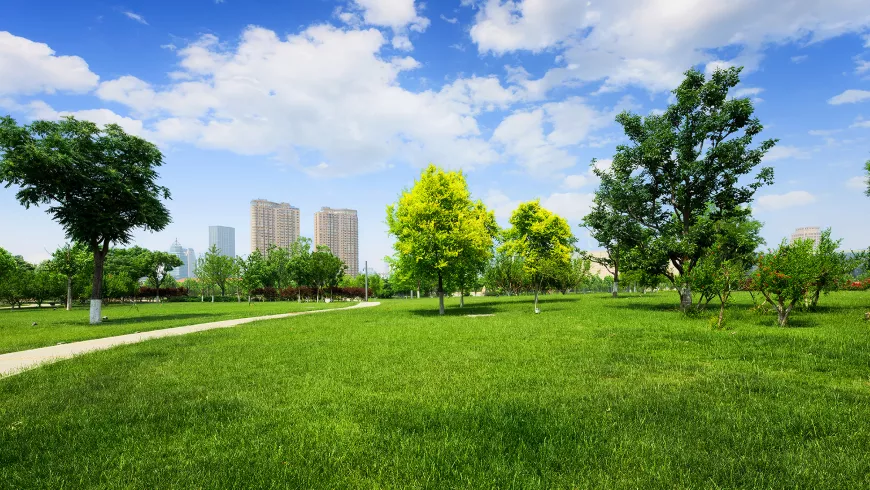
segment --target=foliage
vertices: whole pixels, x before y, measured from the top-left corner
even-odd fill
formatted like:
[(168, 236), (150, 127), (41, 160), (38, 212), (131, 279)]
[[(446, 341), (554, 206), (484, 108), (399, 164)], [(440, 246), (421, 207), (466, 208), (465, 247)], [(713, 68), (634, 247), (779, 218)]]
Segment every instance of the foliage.
[[(292, 243), (289, 252), (290, 258), (288, 266), (288, 278), (298, 287), (306, 286), (311, 284), (311, 272), (310, 268), (311, 262), (311, 240), (304, 237), (299, 237), (296, 242)], [(301, 295), (297, 299), (301, 302)]]
[(147, 271), (146, 276), (151, 287), (155, 289), (156, 294), (155, 296), (159, 302), (160, 294), (160, 287), (167, 278), (171, 278), (170, 273), (174, 268), (182, 266), (184, 262), (176, 255), (171, 253), (160, 251), (147, 251), (141, 259)]
[(67, 117), (60, 121), (37, 121), (20, 127), (11, 117), (0, 118), (0, 182), (20, 187), (15, 196), (24, 207), (47, 205), (47, 212), (63, 227), (68, 239), (86, 244), (94, 255), (94, 273), (92, 291), (93, 309), (90, 322), (99, 324), (102, 293), (103, 263), (112, 243), (127, 244), (135, 229), (161, 231), (171, 222), (169, 212), (160, 199), (170, 199), (169, 190), (156, 184), (158, 175), (155, 169), (163, 164), (162, 154), (156, 146), (138, 137), (126, 134), (120, 126), (112, 123), (100, 129), (96, 124)]
[(397, 203), (387, 206), (387, 222), (390, 234), (396, 238), (394, 245), (397, 255), (394, 266), (403, 276), (419, 281), (436, 280), (439, 299), (439, 313), (444, 315), (444, 281), (460, 285), (466, 282), (470, 276), (482, 269), (491, 251), (494, 234), (494, 217), (479, 200), (473, 203), (463, 172), (446, 172), (434, 165), (429, 165), (411, 189), (403, 191)]
[(74, 291), (74, 282), (79, 275), (89, 271), (88, 263), (93, 264), (93, 258), (86, 245), (79, 243), (73, 244), (66, 244), (53, 252), (51, 261), (53, 269), (63, 276), (66, 280), (66, 309), (71, 310)]
[(259, 250), (255, 249), (246, 258), (236, 257), (236, 267), (239, 272), (239, 283), (241, 292), (247, 296), (249, 304), (251, 301), (251, 297), (253, 291), (264, 286), (264, 278), (267, 273), (267, 269), (266, 262)]
[(229, 279), (236, 276), (236, 263), (233, 258), (222, 254), (217, 248), (216, 245), (212, 245), (198, 260), (196, 271), (197, 278), (203, 281), (206, 285), (217, 288), (222, 296), (226, 296), (226, 290)]
[(0, 282), (0, 298), (12, 307), (16, 306), (21, 307), (25, 299), (31, 298), (33, 280), (35, 267), (31, 264), (27, 263), (21, 256), (14, 256), (11, 261), (11, 265), (6, 265), (7, 272)]
[(685, 310), (692, 305), (691, 287), (680, 279), (690, 277), (693, 268), (712, 244), (714, 223), (748, 214), (747, 204), (751, 202), (757, 189), (773, 182), (773, 169), (764, 168), (744, 185), (739, 185), (760, 164), (764, 155), (775, 145), (776, 140), (764, 140), (757, 148), (751, 148), (753, 140), (763, 129), (749, 98), (729, 98), (727, 93), (739, 83), (740, 67), (715, 71), (708, 81), (700, 71), (689, 70), (684, 81), (674, 92), (676, 100), (663, 114), (644, 117), (626, 112), (619, 115), (616, 120), (623, 128), (631, 144), (618, 146), (610, 173), (594, 170), (602, 179), (602, 184), (613, 184), (619, 192), (612, 193), (614, 208), (642, 227), (650, 235), (649, 248), (668, 258), (677, 273), (664, 272), (681, 291), (681, 307)]
[(767, 301), (776, 308), (778, 315), (778, 325), (786, 326), (790, 314), (796, 304), (803, 299), (813, 286), (817, 277), (813, 252), (814, 242), (810, 240), (798, 240), (791, 244), (783, 242), (778, 249), (770, 251), (766, 254), (760, 254), (757, 260), (757, 267), (752, 277), (754, 290), (761, 292)]
[(28, 297), (32, 299), (41, 307), (43, 302), (47, 300), (60, 300), (64, 295), (64, 277), (54, 270), (50, 261), (43, 261), (32, 270), (32, 275), (26, 292)]
[(311, 283), (319, 294), (324, 288), (329, 288), (336, 287), (341, 280), (346, 270), (346, 266), (342, 260), (333, 254), (327, 246), (323, 245), (318, 245), (310, 257), (309, 275)]
[(523, 267), (530, 280), (535, 293), (535, 310), (538, 310), (537, 301), (538, 293), (542, 288), (555, 282), (560, 270), (569, 268), (575, 240), (565, 219), (541, 207), (539, 200), (519, 204), (510, 219), (511, 227), (505, 234), (507, 240), (501, 247), (508, 253), (523, 257)]
[(499, 247), (487, 266), (484, 272), (484, 282), (488, 293), (492, 293), (510, 295), (517, 295), (524, 291), (531, 290), (530, 283), (523, 264), (523, 257), (503, 247)]
[(815, 279), (809, 294), (809, 306), (812, 310), (817, 307), (821, 295), (840, 289), (842, 286), (851, 282), (853, 270), (859, 265), (857, 260), (845, 252), (838, 251), (841, 240), (834, 241), (831, 237), (831, 228), (822, 231), (818, 246), (814, 249), (813, 260)]
[(576, 291), (589, 281), (591, 274), (590, 272), (591, 264), (590, 260), (581, 255), (572, 258), (567, 266), (556, 270), (554, 281), (556, 288), (564, 294), (569, 290)]

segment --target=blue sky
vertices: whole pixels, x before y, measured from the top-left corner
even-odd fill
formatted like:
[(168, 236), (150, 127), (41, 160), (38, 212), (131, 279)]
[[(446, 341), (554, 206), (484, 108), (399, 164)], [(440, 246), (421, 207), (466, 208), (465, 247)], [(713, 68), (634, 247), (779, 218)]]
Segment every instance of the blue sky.
[[(302, 235), (311, 235), (314, 212), (323, 206), (359, 209), (361, 258), (380, 270), (392, 247), (384, 226), (385, 208), (428, 162), (465, 170), (473, 194), (494, 208), (502, 224), (518, 202), (535, 198), (570, 221), (584, 249), (598, 248), (577, 225), (588, 209), (596, 183), (588, 168), (593, 157), (605, 164), (623, 138), (612, 118), (624, 108), (643, 114), (663, 109), (686, 68), (710, 70), (717, 66), (745, 65), (742, 83), (733, 95), (753, 97), (767, 137), (781, 139), (765, 163), (776, 168), (776, 184), (759, 191), (754, 209), (772, 246), (799, 226), (831, 227), (846, 249), (870, 246), (870, 200), (862, 194), (862, 163), (870, 158), (870, 2), (851, 0), (824, 0), (710, 2), (699, 0), (627, 0), (616, 2), (565, 0), (453, 0), (421, 2), (412, 0), (327, 0), (283, 2), (193, 0), (182, 2), (0, 2), (0, 110), (23, 122), (71, 114), (100, 123), (113, 122), (160, 145), (166, 157), (160, 180), (172, 190), (172, 223), (164, 232), (136, 234), (137, 245), (166, 250), (174, 239), (201, 252), (207, 245), (209, 225), (235, 226), (238, 253), (249, 252), (249, 200), (259, 198), (289, 202), (302, 210)], [(40, 209), (23, 210), (9, 189), (0, 190), (0, 246), (35, 262), (64, 242), (62, 230)]]

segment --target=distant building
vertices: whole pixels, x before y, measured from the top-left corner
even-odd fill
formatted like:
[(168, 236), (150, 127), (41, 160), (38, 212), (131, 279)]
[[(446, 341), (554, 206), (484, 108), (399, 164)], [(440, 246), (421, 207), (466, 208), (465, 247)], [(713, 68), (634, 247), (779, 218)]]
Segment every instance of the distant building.
[(821, 236), (821, 229), (818, 227), (802, 227), (796, 229), (796, 231), (792, 234), (790, 239), (790, 243), (794, 243), (796, 241), (800, 239), (810, 239), (814, 241), (816, 247), (819, 245)]
[(235, 257), (235, 231), (233, 227), (217, 226), (209, 226), (209, 250), (214, 245), (217, 249), (219, 254), (233, 258)]
[(250, 208), (250, 229), (251, 251), (258, 250), (265, 253), (272, 244), (286, 249), (300, 237), (300, 214), (299, 209), (287, 203), (277, 203), (259, 199), (251, 201)]
[(192, 248), (184, 249), (177, 240), (169, 247), (169, 253), (176, 255), (182, 261), (183, 265), (173, 269), (170, 273), (176, 280), (181, 279), (185, 279), (195, 277), (196, 260), (196, 256)]
[(325, 245), (346, 264), (346, 273), (354, 276), (359, 274), (358, 220), (357, 211), (349, 209), (334, 209), (324, 206), (320, 211), (315, 213), (314, 222), (314, 245)]

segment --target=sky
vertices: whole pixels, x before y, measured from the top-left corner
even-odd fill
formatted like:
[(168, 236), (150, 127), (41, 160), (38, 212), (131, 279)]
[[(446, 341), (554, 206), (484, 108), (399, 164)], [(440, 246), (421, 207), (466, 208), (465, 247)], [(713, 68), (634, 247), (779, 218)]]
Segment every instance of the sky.
[[(579, 225), (591, 202), (596, 185), (589, 163), (607, 164), (624, 137), (613, 117), (625, 109), (645, 116), (666, 108), (685, 71), (693, 67), (710, 74), (716, 67), (743, 66), (742, 79), (732, 96), (752, 98), (765, 129), (760, 139), (780, 139), (763, 164), (775, 168), (775, 184), (758, 191), (753, 207), (769, 246), (774, 246), (799, 226), (830, 227), (847, 250), (870, 246), (870, 198), (864, 196), (863, 162), (870, 159), (870, 3), (865, 0), (734, 0), (592, 0), (350, 0), (264, 1), (220, 0), (89, 2), (7, 0), (0, 3), (0, 111), (23, 123), (70, 114), (99, 124), (114, 123), (159, 145), (165, 156), (159, 180), (172, 191), (167, 205), (174, 221), (162, 232), (137, 232), (134, 244), (166, 251), (174, 240), (199, 252), (207, 248), (209, 224), (235, 227), (237, 254), (249, 253), (249, 202), (259, 197), (300, 207), (303, 236), (312, 236), (314, 212), (325, 206), (359, 210), (360, 261), (381, 272), (393, 240), (386, 234), (385, 209), (429, 162), (464, 171), (474, 198), (484, 200), (504, 226), (517, 203), (540, 197), (543, 206), (569, 220), (583, 250), (599, 248)], [(40, 208), (23, 209), (14, 198), (14, 188), (0, 190), (0, 247), (36, 263), (65, 241), (63, 230)]]

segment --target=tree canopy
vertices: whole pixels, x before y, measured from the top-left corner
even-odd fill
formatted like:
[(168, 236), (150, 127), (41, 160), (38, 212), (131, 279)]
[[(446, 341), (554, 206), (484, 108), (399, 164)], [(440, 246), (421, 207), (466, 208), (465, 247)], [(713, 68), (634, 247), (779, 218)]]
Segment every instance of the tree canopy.
[(611, 171), (594, 170), (604, 183), (618, 185), (619, 192), (613, 194), (611, 202), (615, 211), (630, 218), (650, 235), (649, 243), (654, 255), (666, 256), (678, 274), (669, 276), (680, 289), (683, 309), (691, 305), (692, 299), (687, 277), (702, 255), (712, 244), (712, 228), (715, 222), (748, 213), (748, 207), (758, 189), (773, 182), (773, 170), (766, 167), (751, 175), (761, 163), (764, 156), (777, 142), (771, 138), (752, 148), (753, 141), (763, 129), (749, 98), (729, 98), (729, 91), (739, 83), (740, 67), (714, 71), (709, 80), (699, 71), (692, 69), (674, 92), (675, 102), (661, 115), (652, 114), (644, 117), (626, 111), (617, 116), (617, 122), (622, 126), (630, 144), (618, 145)]
[(444, 315), (444, 281), (456, 284), (463, 281), (461, 275), (487, 262), (495, 234), (494, 217), (480, 201), (472, 201), (464, 175), (459, 171), (446, 172), (434, 165), (429, 165), (411, 189), (403, 191), (397, 203), (387, 206), (387, 222), (390, 234), (396, 238), (394, 245), (397, 255), (394, 265), (406, 275), (418, 280), (435, 279), (439, 297), (439, 313)]
[(91, 323), (99, 323), (101, 319), (103, 264), (111, 244), (129, 244), (135, 229), (161, 231), (171, 222), (169, 212), (161, 200), (170, 199), (169, 189), (157, 184), (157, 168), (163, 164), (163, 155), (155, 145), (141, 138), (128, 134), (118, 125), (110, 124), (102, 128), (93, 123), (68, 117), (60, 121), (37, 121), (20, 127), (10, 116), (0, 120), (0, 179), (6, 187), (17, 186), (16, 197), (24, 207), (46, 205), (48, 214), (63, 227), (68, 239), (86, 244), (94, 254)]

